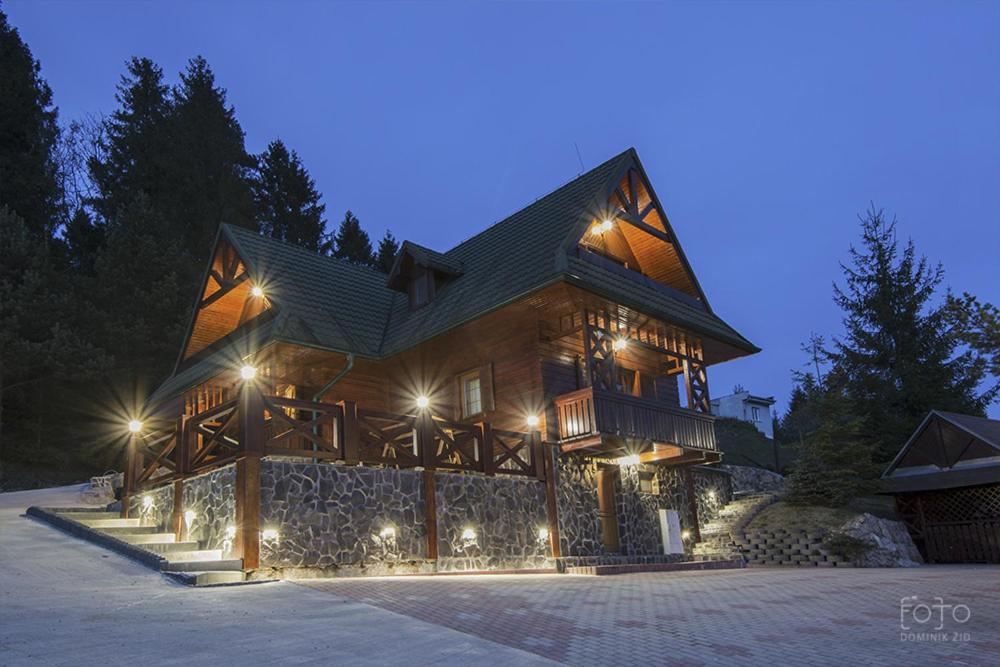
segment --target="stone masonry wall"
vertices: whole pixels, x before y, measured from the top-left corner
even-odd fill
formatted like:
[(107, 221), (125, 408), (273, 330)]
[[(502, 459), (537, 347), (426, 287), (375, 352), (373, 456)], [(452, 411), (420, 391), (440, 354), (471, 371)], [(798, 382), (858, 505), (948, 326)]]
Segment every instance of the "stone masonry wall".
[(559, 528), (560, 548), (563, 556), (598, 556), (604, 554), (598, 508), (596, 484), (596, 469), (583, 457), (570, 454), (556, 457), (555, 466), (557, 481), (556, 492)]
[(228, 553), (232, 547), (232, 538), (235, 528), (235, 514), (236, 510), (235, 493), (236, 467), (234, 463), (207, 473), (183, 481), (182, 509), (185, 513), (193, 512), (192, 519), (189, 525), (185, 525), (187, 539), (198, 541), (202, 549), (221, 549)]
[(420, 471), (282, 461), (264, 458), (261, 464), (261, 526), (264, 531), (275, 530), (277, 537), (262, 541), (261, 564), (266, 567), (301, 567), (327, 569), (374, 564), (388, 564), (426, 559), (426, 534), (423, 478)]
[[(144, 524), (153, 525), (165, 531), (172, 531), (172, 523), (174, 499), (174, 488), (172, 482), (162, 486), (132, 495), (129, 499), (129, 517), (139, 518)], [(145, 502), (145, 498), (150, 498), (150, 503)]]
[(554, 566), (549, 554), (545, 485), (537, 480), (499, 475), (487, 476), (438, 472), (435, 476), (438, 543), (438, 571), (501, 569), (526, 569)]
[(698, 513), (699, 525), (703, 526), (717, 517), (720, 509), (732, 500), (733, 495), (731, 474), (718, 468), (698, 466), (690, 469), (693, 476)]

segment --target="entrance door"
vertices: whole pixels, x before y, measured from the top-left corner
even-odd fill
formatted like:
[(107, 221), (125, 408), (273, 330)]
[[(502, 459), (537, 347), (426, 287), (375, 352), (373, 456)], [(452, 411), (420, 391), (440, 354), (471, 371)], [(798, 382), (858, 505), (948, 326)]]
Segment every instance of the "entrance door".
[(601, 524), (603, 544), (606, 552), (611, 553), (619, 553), (620, 549), (618, 523), (615, 498), (615, 484), (619, 471), (617, 467), (612, 468), (599, 468), (596, 474), (598, 501), (598, 514)]

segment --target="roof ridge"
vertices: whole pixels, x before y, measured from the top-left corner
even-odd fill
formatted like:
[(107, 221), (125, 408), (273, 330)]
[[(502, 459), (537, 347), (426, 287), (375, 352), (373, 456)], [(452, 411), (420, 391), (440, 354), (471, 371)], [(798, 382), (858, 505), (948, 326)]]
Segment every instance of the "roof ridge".
[(339, 265), (359, 268), (375, 274), (377, 276), (387, 275), (374, 267), (363, 264), (353, 262), (347, 259), (335, 257), (331, 255), (322, 254), (292, 242), (267, 236), (247, 228), (233, 225), (229, 223), (223, 223), (221, 224), (229, 229), (244, 233), (262, 241), (302, 253), (310, 257), (324, 260), (328, 260)]
[(589, 176), (613, 162), (622, 158), (627, 154), (636, 152), (634, 147), (630, 147), (596, 166), (578, 175), (572, 179), (558, 186), (517, 209), (478, 232), (464, 239), (442, 254), (448, 255), (457, 250), (462, 246), (502, 224), (530, 207), (540, 203), (581, 180)]

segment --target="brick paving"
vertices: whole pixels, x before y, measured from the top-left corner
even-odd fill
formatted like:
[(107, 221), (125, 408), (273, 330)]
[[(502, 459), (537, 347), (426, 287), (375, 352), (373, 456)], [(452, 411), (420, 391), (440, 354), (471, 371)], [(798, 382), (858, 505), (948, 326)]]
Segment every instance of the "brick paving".
[[(483, 575), (315, 580), (298, 582), (305, 586), (572, 665), (640, 664), (689, 666), (708, 665), (992, 665), (1000, 665), (1000, 566), (928, 566), (914, 569), (811, 569), (769, 568), (699, 572), (631, 574), (611, 577), (560, 575)], [(935, 620), (921, 624), (908, 617), (909, 631), (929, 633), (921, 637), (903, 637), (900, 599), (915, 594), (920, 602), (967, 605), (972, 617), (964, 624), (947, 617), (942, 631)]]

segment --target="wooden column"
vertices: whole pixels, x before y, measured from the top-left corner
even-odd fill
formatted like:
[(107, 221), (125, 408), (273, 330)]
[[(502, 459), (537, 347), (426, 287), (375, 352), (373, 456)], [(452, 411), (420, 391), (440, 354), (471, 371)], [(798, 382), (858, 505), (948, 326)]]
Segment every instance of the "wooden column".
[(340, 406), (342, 415), (341, 442), (342, 450), (340, 454), (347, 464), (355, 464), (359, 462), (360, 456), (360, 429), (357, 411), (357, 405), (355, 401), (341, 401), (337, 404)]
[(550, 552), (553, 558), (561, 558), (561, 551), (558, 518), (558, 509), (556, 491), (556, 482), (555, 457), (558, 451), (556, 446), (551, 447), (543, 444), (543, 452), (545, 471), (546, 503), (550, 548)]
[(427, 538), (427, 558), (433, 560), (438, 559), (437, 530), (436, 499), (436, 494), (435, 471), (424, 469), (423, 473), (425, 501), (425, 518)]
[(172, 518), (172, 529), (177, 542), (183, 541), (186, 526), (185, 526), (183, 514), (183, 480), (177, 479), (173, 484), (174, 500)]
[(138, 442), (137, 444), (138, 434), (132, 433), (129, 437), (126, 452), (123, 480), (123, 489), (121, 497), (121, 503), (120, 518), (129, 518), (129, 500), (135, 491), (136, 469), (138, 453)]
[(495, 463), (493, 445), (493, 436), (491, 423), (486, 422), (481, 422), (480, 427), (481, 448), (480, 455), (480, 464), (483, 473), (490, 476), (495, 475)]
[(620, 553), (620, 548), (617, 511), (615, 499), (615, 480), (619, 472), (617, 467), (608, 466), (599, 468), (596, 474), (598, 501), (598, 515), (600, 520), (602, 532), (602, 540), (607, 553)]
[(683, 469), (684, 478), (689, 504), (689, 509), (693, 522), (691, 529), (693, 538), (695, 542), (701, 541), (699, 522), (697, 499), (695, 486), (691, 468), (688, 466)]
[(190, 435), (188, 425), (188, 418), (185, 414), (177, 419), (175, 430), (175, 446), (174, 455), (175, 471), (178, 476), (187, 476), (190, 472)]
[(246, 381), (241, 388), (239, 410), (241, 446), (244, 456), (236, 461), (236, 518), (237, 532), (234, 549), (243, 562), (244, 569), (257, 569), (260, 564), (260, 512), (261, 508), (260, 479), (260, 459), (263, 454), (265, 438), (264, 427), (264, 407), (260, 391), (252, 381)]
[(545, 478), (545, 465), (544, 461), (545, 457), (540, 431), (532, 431), (529, 435), (532, 461), (535, 471), (536, 478), (542, 482)]

